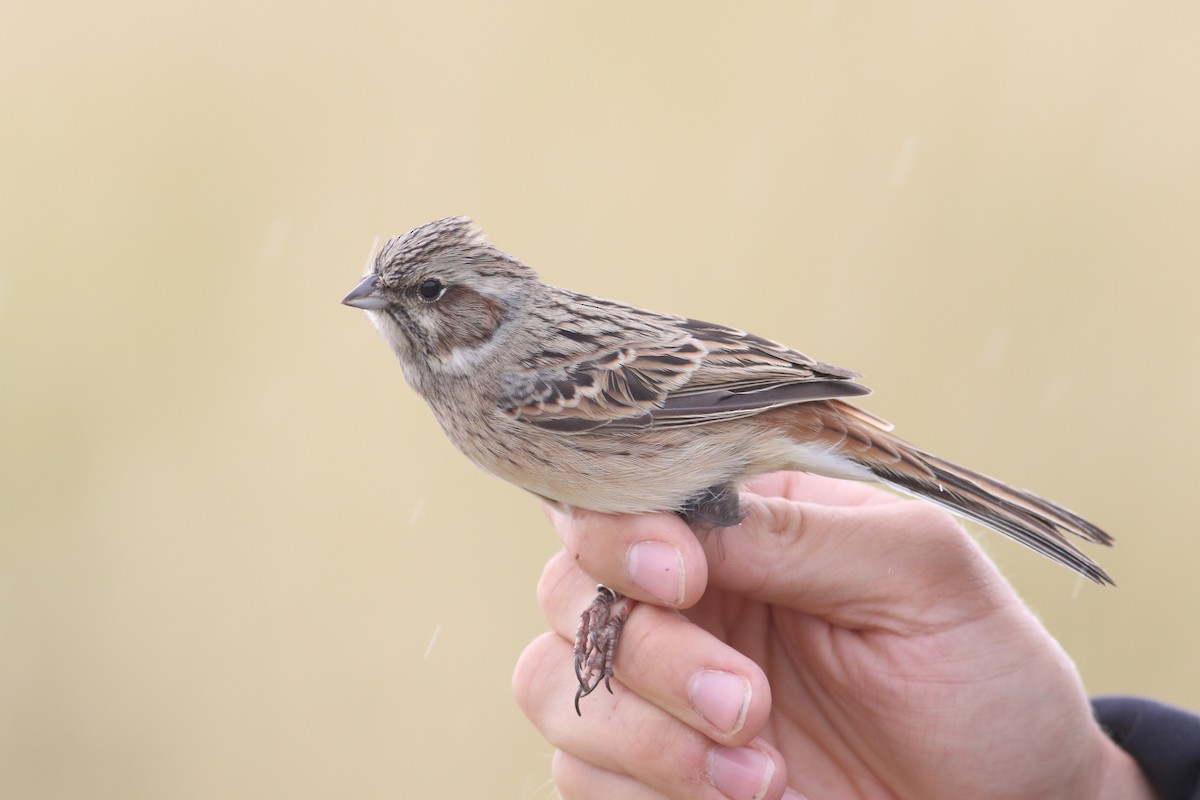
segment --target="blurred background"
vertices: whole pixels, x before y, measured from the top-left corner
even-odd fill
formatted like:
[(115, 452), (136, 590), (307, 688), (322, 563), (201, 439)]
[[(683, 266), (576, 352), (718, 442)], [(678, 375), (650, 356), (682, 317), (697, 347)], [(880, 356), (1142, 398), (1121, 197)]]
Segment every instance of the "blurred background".
[(560, 3), (36, 3), (8, 0), (0, 6), (0, 790), (3, 798), (550, 797), (549, 748), (522, 718), (508, 692), (511, 669), (524, 644), (542, 629), (533, 588), (557, 542), (530, 497), (480, 473), (452, 449), (362, 313), (340, 306), (378, 240), (440, 216), (465, 213), (551, 283), (745, 327), (864, 373), (877, 394), (865, 404), (926, 448), (1059, 500), (1112, 530), (1119, 547), (1095, 555), (1120, 585), (1102, 590), (990, 533), (979, 536), (1079, 666), (1091, 692), (1135, 692), (1200, 709), (1193, 583), (1200, 547), (1194, 510), (1200, 278), (1200, 8), (1196, 4), (962, 3)]

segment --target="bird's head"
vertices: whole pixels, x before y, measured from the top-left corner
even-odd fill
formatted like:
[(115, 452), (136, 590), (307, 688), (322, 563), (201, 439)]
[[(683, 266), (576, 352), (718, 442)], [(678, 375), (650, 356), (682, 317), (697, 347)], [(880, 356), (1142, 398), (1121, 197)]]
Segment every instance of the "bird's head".
[(365, 310), (399, 358), (409, 382), (420, 391), (425, 391), (433, 377), (458, 378), (470, 375), (491, 358), (504, 338), (505, 325), (536, 301), (542, 286), (533, 270), (493, 246), (469, 218), (460, 216), (429, 222), (391, 240), (381, 248), (360, 284), (342, 300), (344, 304)]

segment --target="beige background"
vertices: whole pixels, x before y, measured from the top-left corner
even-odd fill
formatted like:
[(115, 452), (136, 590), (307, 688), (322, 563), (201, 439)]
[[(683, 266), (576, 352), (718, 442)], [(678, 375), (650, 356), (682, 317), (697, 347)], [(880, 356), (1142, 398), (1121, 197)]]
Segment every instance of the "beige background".
[(477, 472), (448, 445), (363, 315), (337, 304), (358, 277), (374, 240), (448, 213), (473, 214), (497, 242), (559, 284), (751, 328), (867, 374), (877, 393), (867, 404), (925, 447), (1059, 499), (1114, 531), (1119, 549), (1096, 553), (1121, 585), (1102, 591), (990, 534), (986, 545), (1077, 662), (1092, 692), (1132, 691), (1200, 708), (1194, 586), (1200, 542), (1194, 515), (1200, 234), (1200, 8), (1186, 0), (1154, 4), (801, 2), (765, 4), (525, 3), (30, 3), (7, 0), (0, 10), (0, 797), (10, 798), (549, 797), (549, 749), (516, 712), (507, 685), (518, 652), (542, 628), (532, 592), (542, 563), (557, 545), (530, 498)]

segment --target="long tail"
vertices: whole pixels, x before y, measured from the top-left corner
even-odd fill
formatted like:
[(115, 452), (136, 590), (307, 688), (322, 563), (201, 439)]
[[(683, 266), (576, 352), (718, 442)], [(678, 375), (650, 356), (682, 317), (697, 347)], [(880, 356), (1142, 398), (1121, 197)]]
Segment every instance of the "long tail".
[(1076, 548), (1066, 535), (1109, 546), (1114, 539), (1100, 528), (1058, 504), (920, 450), (890, 433), (890, 426), (873, 415), (847, 403), (831, 400), (793, 405), (786, 410), (796, 434), (806, 440), (825, 444), (866, 468), (881, 482), (936, 504), (1004, 534), (1101, 585), (1115, 583), (1102, 568)]

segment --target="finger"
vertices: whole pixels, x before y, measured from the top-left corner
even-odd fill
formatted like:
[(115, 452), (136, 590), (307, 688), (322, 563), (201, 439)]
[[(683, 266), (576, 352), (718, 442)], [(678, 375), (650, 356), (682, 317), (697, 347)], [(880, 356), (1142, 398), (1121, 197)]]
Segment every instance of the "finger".
[[(632, 691), (680, 721), (722, 744), (735, 746), (747, 743), (764, 728), (771, 710), (771, 695), (768, 680), (756, 662), (674, 611), (644, 604), (635, 607), (623, 627), (614, 664), (615, 677), (627, 691)], [(595, 593), (590, 580), (561, 553), (548, 562), (538, 589), (539, 604), (554, 630), (566, 641), (573, 638), (581, 610)]]
[(690, 528), (674, 514), (612, 515), (576, 509), (563, 513), (547, 507), (547, 512), (567, 551), (583, 571), (599, 582), (625, 595), (641, 601), (677, 608), (693, 605), (703, 593), (707, 580), (707, 567), (703, 550)]
[[(668, 795), (653, 789), (630, 777), (599, 768), (560, 750), (555, 750), (552, 761), (552, 776), (559, 796), (566, 800), (581, 800), (621, 798), (621, 800), (667, 800)], [(794, 790), (786, 789), (782, 800), (806, 800), (805, 796)]]
[(562, 750), (556, 750), (552, 762), (552, 774), (556, 789), (563, 800), (607, 800), (620, 797), (624, 800), (666, 800), (666, 795), (626, 775), (599, 768)]
[(627, 776), (670, 797), (691, 800), (711, 800), (749, 798), (781, 798), (787, 777), (778, 751), (759, 739), (736, 749), (719, 745), (633, 693), (619, 690), (613, 695), (597, 692), (582, 718), (576, 716), (570, 703), (563, 700), (572, 692), (571, 648), (556, 634), (544, 634), (529, 645), (519, 660), (513, 682), (515, 696), (523, 712), (552, 745), (600, 769)]
[(776, 496), (796, 501), (817, 503), (836, 506), (852, 506), (897, 503), (905, 500), (900, 496), (870, 483), (840, 479), (800, 472), (786, 471), (758, 476), (746, 482), (745, 491), (764, 496)]
[[(707, 582), (707, 565), (702, 548), (689, 526), (673, 514), (611, 515), (576, 509), (565, 513), (548, 506), (544, 506), (566, 549), (574, 555), (582, 569), (597, 581), (638, 600), (678, 608), (692, 607), (702, 594)], [(767, 496), (776, 495), (796, 500), (807, 500), (829, 505), (854, 506), (903, 502), (897, 495), (866, 483), (841, 480), (798, 472), (779, 472), (756, 477), (746, 485), (748, 490)]]
[(825, 618), (848, 627), (884, 627), (910, 633), (917, 627), (950, 625), (1007, 601), (1008, 588), (976, 542), (950, 514), (924, 502), (905, 500), (850, 506), (831, 506), (744, 493), (743, 498), (744, 522), (705, 542), (712, 586)]

